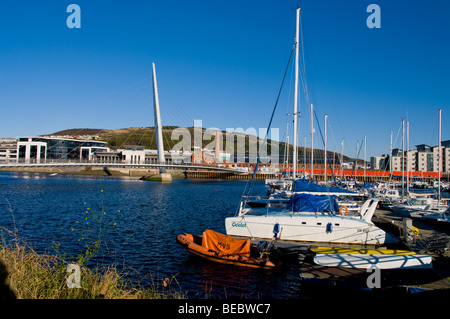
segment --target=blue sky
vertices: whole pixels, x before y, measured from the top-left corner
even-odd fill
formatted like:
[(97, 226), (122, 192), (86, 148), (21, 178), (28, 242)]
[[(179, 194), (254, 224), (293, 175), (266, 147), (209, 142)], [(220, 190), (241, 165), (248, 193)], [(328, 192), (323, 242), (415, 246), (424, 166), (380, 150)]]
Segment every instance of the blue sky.
[[(389, 152), (390, 131), (394, 136), (394, 147), (400, 147), (402, 117), (410, 121), (410, 148), (423, 143), (435, 146), (438, 141), (438, 109), (442, 108), (442, 140), (450, 139), (450, 34), (450, 1), (400, 0), (333, 0), (275, 1), (271, 0), (189, 1), (113, 1), (73, 0), (11, 1), (0, 1), (0, 138), (45, 134), (68, 128), (114, 128), (154, 126), (151, 79), (152, 61), (156, 64), (163, 125), (193, 126), (193, 120), (201, 120), (205, 128), (266, 128), (289, 56), (295, 34), (295, 10), (298, 4), (302, 9), (306, 77), (309, 99), (314, 105), (322, 130), (324, 114), (328, 114), (328, 149), (340, 151), (342, 139), (345, 153), (354, 157), (357, 145), (367, 135), (367, 157)], [(290, 68), (273, 124), (284, 138), (287, 122), (293, 119), (285, 114), (293, 112), (293, 73)], [(300, 101), (299, 144), (303, 147), (305, 135), (310, 146), (309, 110), (302, 87)], [(66, 26), (67, 6), (73, 2), (81, 7), (81, 29), (71, 29)], [(367, 6), (372, 3), (379, 4), (381, 11), (381, 29), (371, 29), (366, 26)], [(315, 147), (324, 147), (316, 134)]]

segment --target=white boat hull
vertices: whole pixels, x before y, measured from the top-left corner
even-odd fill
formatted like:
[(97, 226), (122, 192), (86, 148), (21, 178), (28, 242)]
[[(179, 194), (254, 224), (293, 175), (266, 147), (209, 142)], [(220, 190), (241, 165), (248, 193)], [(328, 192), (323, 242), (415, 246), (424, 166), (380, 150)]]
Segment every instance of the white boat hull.
[(389, 255), (371, 254), (317, 254), (314, 258), (315, 263), (322, 266), (367, 269), (375, 266), (380, 269), (427, 269), (432, 268), (432, 260), (431, 256), (425, 255), (401, 255), (393, 254)]
[(312, 242), (333, 243), (372, 244), (380, 244), (395, 243), (398, 239), (391, 236), (370, 222), (358, 218), (336, 215), (326, 215), (311, 213), (303, 213), (294, 215), (248, 215), (226, 218), (225, 225), (227, 234), (231, 236), (236, 236), (267, 239), (272, 239), (274, 234), (273, 232), (275, 224), (279, 224), (279, 240)]

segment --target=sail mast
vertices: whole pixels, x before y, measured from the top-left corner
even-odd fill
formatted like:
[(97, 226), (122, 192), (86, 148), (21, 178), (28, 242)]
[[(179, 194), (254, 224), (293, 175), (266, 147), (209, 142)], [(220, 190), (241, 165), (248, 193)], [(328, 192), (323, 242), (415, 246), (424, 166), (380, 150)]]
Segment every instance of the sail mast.
[(440, 193), (441, 184), (440, 180), (441, 172), (441, 161), (442, 163), (441, 156), (441, 115), (442, 109), (439, 108), (439, 134), (438, 153), (437, 157), (438, 161), (438, 201), (440, 201), (441, 197), (441, 191)]
[(311, 140), (311, 177), (313, 180), (314, 176), (313, 166), (314, 158), (314, 132), (313, 115), (313, 104), (311, 103)]
[(324, 166), (324, 182), (327, 183), (327, 116), (325, 113), (325, 143)]
[(294, 102), (294, 117), (293, 140), (293, 178), (296, 179), (297, 161), (297, 118), (298, 96), (298, 66), (299, 60), (298, 62), (299, 52), (299, 18), (300, 8), (297, 8), (296, 13), (296, 27), (295, 50), (295, 79)]

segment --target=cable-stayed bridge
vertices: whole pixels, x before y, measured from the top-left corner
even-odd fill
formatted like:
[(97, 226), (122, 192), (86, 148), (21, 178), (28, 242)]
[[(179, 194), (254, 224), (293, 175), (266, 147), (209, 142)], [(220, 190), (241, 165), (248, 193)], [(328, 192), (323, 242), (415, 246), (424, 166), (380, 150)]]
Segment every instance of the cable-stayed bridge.
[(46, 168), (55, 167), (53, 168), (63, 167), (67, 168), (74, 167), (88, 167), (133, 168), (152, 168), (156, 169), (163, 168), (171, 169), (198, 170), (202, 170), (221, 171), (239, 174), (244, 171), (231, 167), (212, 166), (192, 163), (170, 163), (160, 164), (154, 163), (150, 164), (138, 163), (113, 163), (94, 161), (77, 161), (71, 160), (67, 161), (57, 160), (48, 160), (50, 161), (38, 162), (39, 163), (33, 162), (22, 162), (0, 163), (0, 169), (30, 168)]

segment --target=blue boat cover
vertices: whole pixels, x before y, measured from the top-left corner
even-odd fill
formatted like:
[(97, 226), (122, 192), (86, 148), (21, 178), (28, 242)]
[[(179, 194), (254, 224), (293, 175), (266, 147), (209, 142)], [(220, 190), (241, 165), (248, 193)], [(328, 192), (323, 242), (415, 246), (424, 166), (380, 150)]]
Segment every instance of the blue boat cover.
[(297, 192), (305, 191), (310, 192), (332, 192), (347, 193), (356, 194), (355, 192), (345, 189), (337, 187), (329, 187), (325, 185), (319, 185), (313, 182), (304, 180), (302, 179), (297, 179), (295, 182), (294, 187), (294, 191)]
[(335, 196), (329, 195), (322, 195), (300, 194), (295, 194), (291, 197), (287, 207), (288, 210), (292, 210), (295, 212), (339, 212), (339, 207)]
[(374, 185), (371, 184), (366, 182), (365, 180), (364, 183), (364, 188), (374, 188)]

